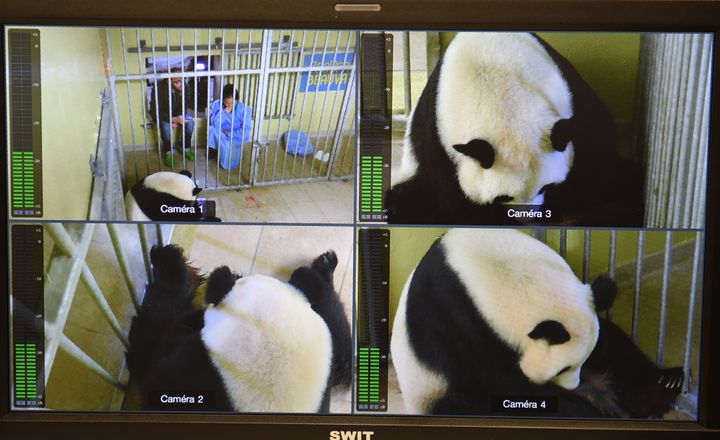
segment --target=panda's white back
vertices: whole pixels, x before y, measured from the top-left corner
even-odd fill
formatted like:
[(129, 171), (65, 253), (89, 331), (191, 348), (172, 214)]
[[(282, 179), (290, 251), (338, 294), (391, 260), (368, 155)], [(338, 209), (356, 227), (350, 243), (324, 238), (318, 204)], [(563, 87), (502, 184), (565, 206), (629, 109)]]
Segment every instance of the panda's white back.
[(151, 221), (140, 208), (130, 190), (125, 197), (125, 209), (128, 221)]
[(331, 366), (332, 346), (330, 333), (323, 319), (313, 311), (302, 293), (290, 285), (262, 274), (240, 278), (221, 303), (205, 311), (205, 325), (202, 331), (202, 339), (225, 385), (228, 396), (237, 410), (247, 412), (316, 412), (323, 396)]

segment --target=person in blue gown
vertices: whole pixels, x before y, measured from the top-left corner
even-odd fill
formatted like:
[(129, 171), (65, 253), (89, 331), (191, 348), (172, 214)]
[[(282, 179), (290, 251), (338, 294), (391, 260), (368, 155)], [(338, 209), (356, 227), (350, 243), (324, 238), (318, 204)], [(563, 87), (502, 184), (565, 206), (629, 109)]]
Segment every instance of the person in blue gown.
[(226, 84), (223, 88), (222, 99), (216, 100), (212, 103), (210, 110), (208, 133), (208, 148), (216, 151), (210, 151), (211, 157), (217, 155), (221, 168), (232, 170), (237, 169), (240, 164), (242, 146), (252, 138), (252, 108), (239, 101), (239, 95), (232, 84)]

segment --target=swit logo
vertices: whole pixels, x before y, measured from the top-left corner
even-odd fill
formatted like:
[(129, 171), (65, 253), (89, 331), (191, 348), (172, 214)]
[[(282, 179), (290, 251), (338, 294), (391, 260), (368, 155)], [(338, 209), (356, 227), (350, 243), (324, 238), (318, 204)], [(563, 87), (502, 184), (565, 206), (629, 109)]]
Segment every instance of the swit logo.
[(331, 431), (329, 434), (329, 440), (372, 440), (373, 434), (374, 436), (374, 431)]

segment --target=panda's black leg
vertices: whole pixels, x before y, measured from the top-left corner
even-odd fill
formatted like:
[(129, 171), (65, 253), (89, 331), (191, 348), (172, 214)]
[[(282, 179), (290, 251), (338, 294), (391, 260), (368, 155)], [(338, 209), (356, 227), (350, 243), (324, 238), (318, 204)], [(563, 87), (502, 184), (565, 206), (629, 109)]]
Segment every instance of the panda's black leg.
[(241, 276), (233, 272), (226, 266), (222, 266), (213, 270), (208, 278), (205, 300), (206, 304), (213, 304), (217, 305), (221, 301), (233, 287), (235, 283)]
[(324, 301), (328, 287), (332, 291), (333, 288), (326, 278), (317, 271), (307, 267), (300, 267), (293, 272), (288, 283), (297, 288), (306, 296), (313, 308)]
[(665, 388), (669, 393), (677, 393), (682, 387), (685, 377), (683, 369), (679, 367), (673, 368), (658, 369), (658, 376), (657, 384), (661, 387)]
[(351, 373), (351, 364), (352, 342), (350, 326), (342, 304), (334, 289), (332, 281), (334, 270), (338, 263), (337, 255), (332, 251), (328, 251), (314, 260), (311, 268), (301, 267), (295, 270), (291, 276), (289, 283), (298, 289), (305, 295), (314, 311), (318, 313), (325, 321), (332, 335), (333, 351), (331, 386), (340, 385), (349, 385)]
[(328, 250), (328, 251), (316, 258), (311, 265), (312, 269), (316, 271), (321, 275), (328, 281), (332, 284), (334, 271), (338, 263), (338, 259), (336, 253), (332, 250)]

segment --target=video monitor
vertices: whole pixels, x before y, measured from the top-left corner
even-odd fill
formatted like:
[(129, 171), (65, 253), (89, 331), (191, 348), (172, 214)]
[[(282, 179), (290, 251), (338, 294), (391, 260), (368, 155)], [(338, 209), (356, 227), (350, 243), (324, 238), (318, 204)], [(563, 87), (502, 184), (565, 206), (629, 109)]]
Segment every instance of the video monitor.
[(576, 26), (490, 23), (408, 24), (356, 3), (334, 10), (348, 21), (281, 21), (155, 20), (4, 20), (2, 34), (6, 172), (7, 297), (3, 304), (4, 422), (126, 420), (129, 432), (148, 422), (190, 422), (219, 429), (215, 422), (255, 435), (362, 440), (407, 434), (421, 425), (473, 436), (499, 426), (550, 429), (631, 429), (708, 432), (718, 427), (713, 386), (712, 306), (717, 288), (717, 26), (644, 26), (636, 15), (632, 24)]

